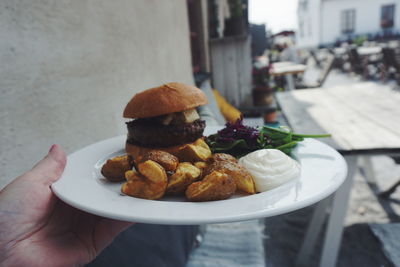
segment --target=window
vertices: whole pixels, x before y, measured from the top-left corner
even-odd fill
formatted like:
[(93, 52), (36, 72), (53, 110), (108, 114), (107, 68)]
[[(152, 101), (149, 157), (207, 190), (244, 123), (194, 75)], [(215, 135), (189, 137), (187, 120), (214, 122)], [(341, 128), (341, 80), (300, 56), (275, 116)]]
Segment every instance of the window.
[(342, 33), (346, 34), (350, 34), (354, 32), (355, 28), (355, 9), (350, 9), (346, 10), (343, 10), (341, 14), (341, 23)]
[(307, 10), (308, 8), (308, 0), (300, 0), (299, 4), (299, 8), (303, 10)]
[(386, 5), (382, 6), (381, 11), (381, 27), (385, 29), (390, 28), (392, 28), (394, 25), (394, 19), (395, 5), (393, 4), (389, 5)]

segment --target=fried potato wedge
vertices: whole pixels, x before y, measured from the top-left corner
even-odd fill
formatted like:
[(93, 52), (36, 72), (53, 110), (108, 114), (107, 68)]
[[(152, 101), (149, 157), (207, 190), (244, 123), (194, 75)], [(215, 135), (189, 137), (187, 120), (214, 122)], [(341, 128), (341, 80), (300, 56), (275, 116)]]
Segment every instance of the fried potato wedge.
[(255, 186), (253, 178), (249, 172), (245, 168), (238, 164), (230, 161), (217, 161), (207, 166), (204, 170), (202, 176), (206, 176), (214, 171), (218, 171), (227, 174), (233, 178), (237, 186), (237, 189), (246, 193), (251, 194), (255, 194), (256, 190), (255, 191)]
[(169, 181), (168, 183), (166, 192), (169, 194), (173, 194), (175, 195), (179, 194), (183, 194), (189, 185), (194, 182), (199, 178), (201, 174), (201, 170), (192, 164), (188, 162), (183, 162), (178, 164), (178, 166), (174, 174), (173, 174), (169, 177)]
[(180, 153), (182, 157), (180, 157), (182, 161), (194, 162), (199, 161), (206, 161), (211, 155), (212, 154), (210, 149), (206, 142), (202, 139), (197, 139), (193, 144), (189, 144), (184, 147)]
[(133, 162), (131, 157), (127, 155), (122, 155), (124, 156), (118, 156), (107, 160), (105, 164), (102, 166), (101, 170), (101, 174), (108, 180), (112, 182), (117, 182), (124, 181), (125, 179), (125, 172), (131, 170), (133, 167)]
[(146, 161), (138, 164), (138, 169), (139, 173), (146, 177), (149, 180), (155, 183), (164, 183), (166, 179), (167, 181), (167, 176), (165, 170), (161, 165), (156, 162), (151, 160)]
[(212, 155), (208, 160), (209, 163), (213, 163), (219, 161), (227, 161), (231, 162), (236, 163), (238, 162), (236, 158), (229, 154), (223, 153), (216, 153)]
[(135, 159), (136, 166), (137, 165), (141, 162), (146, 162), (144, 161), (150, 160), (154, 161), (161, 165), (166, 171), (175, 171), (179, 163), (179, 161), (177, 157), (167, 152), (159, 150), (153, 150), (155, 151), (150, 151), (142, 156), (139, 157)]
[(187, 198), (191, 201), (204, 201), (221, 200), (226, 199), (230, 197), (235, 193), (236, 189), (236, 184), (233, 179), (233, 178), (226, 174), (218, 171), (213, 171), (202, 180), (189, 185), (185, 193)]
[(205, 169), (207, 166), (207, 162), (199, 161), (195, 162), (192, 164), (201, 170)]
[(150, 160), (145, 161), (145, 162), (138, 164), (139, 173), (131, 170), (125, 173), (125, 177), (127, 181), (122, 185), (121, 190), (124, 194), (135, 197), (140, 198), (153, 200), (161, 198), (165, 193), (168, 182), (167, 176), (165, 171), (163, 167), (154, 161)]

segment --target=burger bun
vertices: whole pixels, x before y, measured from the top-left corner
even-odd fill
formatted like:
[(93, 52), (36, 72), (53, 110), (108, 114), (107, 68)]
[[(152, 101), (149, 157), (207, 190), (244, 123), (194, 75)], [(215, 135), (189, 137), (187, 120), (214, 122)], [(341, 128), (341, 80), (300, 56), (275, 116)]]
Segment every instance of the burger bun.
[(145, 90), (133, 96), (133, 97), (126, 106), (123, 113), (123, 118), (145, 118), (163, 115), (171, 113), (180, 112), (197, 107), (202, 105), (207, 104), (207, 98), (203, 92), (197, 87), (175, 82), (167, 83), (160, 86)]

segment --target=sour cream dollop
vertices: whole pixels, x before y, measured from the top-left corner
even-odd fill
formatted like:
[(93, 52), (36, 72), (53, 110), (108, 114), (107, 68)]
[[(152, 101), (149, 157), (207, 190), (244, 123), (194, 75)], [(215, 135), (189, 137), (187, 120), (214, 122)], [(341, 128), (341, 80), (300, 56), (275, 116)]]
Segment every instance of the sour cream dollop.
[(262, 149), (250, 153), (239, 159), (239, 164), (246, 168), (253, 177), (257, 193), (258, 192), (263, 192), (279, 186), (299, 176), (300, 174), (300, 164), (279, 150), (275, 149)]

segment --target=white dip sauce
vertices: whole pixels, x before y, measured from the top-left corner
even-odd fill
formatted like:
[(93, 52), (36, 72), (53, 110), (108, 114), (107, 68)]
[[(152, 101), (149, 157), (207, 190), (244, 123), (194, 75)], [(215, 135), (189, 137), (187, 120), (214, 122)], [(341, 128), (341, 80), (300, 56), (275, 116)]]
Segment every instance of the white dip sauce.
[(272, 189), (297, 177), (300, 175), (300, 167), (299, 163), (279, 150), (275, 149), (261, 149), (248, 154), (245, 156), (239, 159), (239, 163), (248, 170), (253, 177), (257, 192), (263, 192)]

